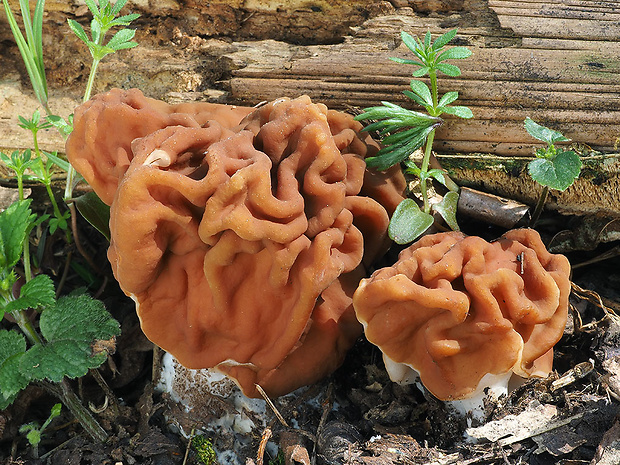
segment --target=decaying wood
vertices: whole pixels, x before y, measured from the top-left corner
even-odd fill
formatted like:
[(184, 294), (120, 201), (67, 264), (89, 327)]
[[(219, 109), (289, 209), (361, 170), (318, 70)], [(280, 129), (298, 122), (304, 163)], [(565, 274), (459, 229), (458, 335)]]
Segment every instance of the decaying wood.
[[(437, 160), (458, 184), (463, 185), (520, 201), (531, 206), (534, 206), (543, 188), (534, 182), (527, 172), (528, 159), (521, 157), (505, 157), (477, 154), (469, 155), (440, 155)], [(551, 190), (547, 199), (546, 208), (567, 214), (594, 215), (610, 218), (620, 218), (620, 203), (618, 202), (620, 189), (620, 153), (587, 155), (582, 157), (583, 167), (580, 177), (564, 192)]]
[(465, 187), (461, 187), (458, 204), (458, 210), (459, 214), (468, 216), (475, 219), (509, 229), (522, 226), (527, 226), (529, 222), (529, 212), (530, 208), (526, 205), (511, 199), (508, 199), (484, 192), (475, 190)]
[[(461, 103), (471, 107), (475, 116), (471, 121), (448, 119), (438, 134), (435, 148), (439, 153), (479, 152), (503, 155), (529, 155), (533, 141), (521, 127), (526, 116), (562, 131), (567, 137), (605, 151), (612, 151), (620, 134), (620, 25), (616, 2), (581, 0), (544, 2), (499, 0), (373, 1), (302, 2), (180, 1), (151, 2), (137, 0), (128, 2), (127, 11), (141, 12), (137, 39), (141, 46), (118, 54), (102, 63), (96, 90), (101, 91), (113, 86), (142, 88), (146, 94), (158, 98), (207, 99), (249, 104), (278, 97), (306, 94), (333, 107), (376, 105), (380, 100), (407, 101), (401, 93), (407, 86), (412, 69), (389, 61), (389, 56), (408, 56), (408, 51), (400, 42), (399, 33), (402, 29), (419, 36), (429, 30), (436, 35), (458, 26), (460, 32), (455, 43), (472, 48), (473, 57), (459, 63), (463, 76), (440, 80), (440, 91), (458, 90)], [(90, 60), (86, 48), (66, 31), (66, 16), (74, 17), (88, 27), (88, 9), (79, 3), (60, 0), (46, 4), (50, 11), (45, 20), (46, 56), (53, 110), (65, 116), (78, 104), (88, 73)], [(28, 81), (4, 18), (0, 16), (0, 38), (4, 47), (0, 52), (0, 149), (30, 147), (30, 135), (15, 127), (17, 113), (28, 115), (36, 105), (30, 94)], [(41, 136), (44, 149), (62, 148), (61, 138), (51, 134)]]

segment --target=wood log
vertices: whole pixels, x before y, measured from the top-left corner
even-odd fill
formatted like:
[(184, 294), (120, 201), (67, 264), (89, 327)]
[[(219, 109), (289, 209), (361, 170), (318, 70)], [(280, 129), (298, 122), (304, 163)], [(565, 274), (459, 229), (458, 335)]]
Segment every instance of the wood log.
[[(249, 105), (283, 96), (305, 94), (334, 108), (365, 107), (387, 100), (414, 107), (401, 92), (407, 88), (413, 68), (393, 63), (388, 57), (411, 55), (398, 37), (401, 30), (420, 36), (428, 30), (435, 36), (458, 26), (459, 33), (453, 44), (468, 46), (474, 52), (471, 58), (457, 62), (463, 72), (459, 78), (441, 78), (439, 91), (458, 90), (460, 104), (469, 106), (474, 112), (473, 121), (447, 118), (437, 135), (434, 149), (441, 154), (482, 153), (498, 156), (531, 156), (535, 142), (522, 127), (526, 115), (565, 134), (568, 138), (604, 152), (613, 152), (620, 136), (620, 26), (617, 2), (600, 2), (592, 0), (554, 0), (550, 2), (495, 0), (481, 0), (305, 1), (163, 1), (136, 0), (128, 2), (127, 12), (141, 12), (136, 39), (141, 46), (104, 59), (100, 67), (95, 91), (104, 91), (112, 87), (139, 87), (149, 96), (166, 100), (207, 100)], [(44, 25), (45, 49), (52, 110), (66, 117), (80, 101), (91, 62), (86, 47), (66, 31), (66, 18), (72, 16), (88, 28), (89, 13), (85, 5), (67, 0), (48, 1)], [(0, 150), (31, 147), (31, 135), (16, 127), (17, 114), (28, 115), (36, 108), (25, 71), (2, 13), (0, 18)], [(63, 140), (51, 130), (41, 134), (41, 146), (47, 150), (62, 150)], [(618, 176), (603, 163), (601, 177)]]

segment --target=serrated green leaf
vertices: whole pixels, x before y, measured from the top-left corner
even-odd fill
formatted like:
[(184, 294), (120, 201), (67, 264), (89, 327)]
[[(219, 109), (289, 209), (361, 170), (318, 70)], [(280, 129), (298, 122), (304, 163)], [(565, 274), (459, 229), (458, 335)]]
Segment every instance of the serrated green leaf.
[(29, 384), (30, 379), (23, 375), (18, 368), (20, 360), (26, 350), (26, 340), (22, 335), (14, 331), (0, 330), (0, 409), (6, 408), (6, 406), (10, 404), (17, 394)]
[(434, 218), (429, 214), (422, 211), (413, 199), (404, 199), (397, 207), (390, 221), (388, 228), (388, 234), (391, 239), (398, 244), (406, 244), (412, 242), (424, 233), (434, 222)]
[(410, 84), (411, 90), (423, 100), (425, 105), (433, 107), (433, 101), (430, 89), (424, 82), (420, 81), (411, 80)]
[(438, 63), (436, 66), (437, 70), (438, 70), (447, 75), (452, 77), (456, 77), (461, 75), (461, 73), (460, 69), (456, 66), (451, 64), (445, 63)]
[(443, 34), (437, 38), (434, 42), (432, 46), (433, 51), (438, 51), (446, 45), (456, 36), (458, 29), (453, 29)]
[(472, 51), (465, 47), (453, 47), (446, 50), (437, 56), (437, 63), (447, 60), (452, 59), (463, 59), (467, 58), (472, 55)]
[(445, 113), (451, 114), (460, 118), (469, 119), (473, 117), (473, 112), (468, 107), (462, 106), (446, 106), (441, 108), (441, 111)]
[(24, 243), (27, 237), (27, 233), (34, 218), (29, 207), (31, 200), (27, 199), (12, 203), (7, 209), (0, 213), (0, 267), (7, 269), (12, 267), (18, 262), (21, 257)]
[(20, 296), (15, 300), (8, 302), (5, 308), (5, 312), (11, 312), (19, 310), (36, 309), (53, 305), (55, 302), (55, 289), (54, 284), (49, 276), (42, 274), (35, 277), (23, 285), (20, 291)]
[(528, 172), (535, 181), (544, 186), (561, 191), (565, 190), (571, 185), (580, 174), (582, 163), (580, 158), (574, 151), (559, 151), (554, 159), (537, 158), (528, 164)]
[(38, 344), (29, 349), (23, 357), (20, 363), (20, 371), (33, 379), (48, 379), (57, 383), (66, 376), (72, 378), (83, 376), (89, 369), (97, 367), (106, 360), (106, 353), (93, 354), (91, 344), (97, 340), (106, 340), (118, 335), (120, 331), (119, 324), (110, 315), (101, 302), (82, 294), (62, 297), (55, 305), (48, 308), (42, 314), (40, 320), (41, 333), (46, 341), (46, 345)]
[(89, 344), (97, 339), (108, 339), (119, 334), (119, 326), (117, 321), (112, 318), (105, 308), (102, 302), (83, 294), (62, 297), (57, 301), (56, 305), (47, 309), (42, 314), (40, 320), (40, 330), (46, 341), (53, 342), (65, 340), (84, 341)]
[(95, 368), (104, 363), (107, 357), (104, 352), (93, 356), (90, 343), (74, 340), (60, 340), (43, 345), (38, 344), (30, 348), (21, 359), (19, 367), (20, 371), (34, 380), (40, 380), (47, 379), (53, 382), (60, 382), (64, 377), (73, 378), (78, 378), (86, 375), (89, 369)]
[(531, 118), (527, 117), (524, 122), (524, 126), (527, 131), (531, 136), (548, 144), (551, 145), (555, 144), (557, 142), (565, 142), (570, 140), (563, 135), (559, 132), (546, 127), (534, 122)]
[(452, 91), (444, 94), (438, 103), (438, 107), (442, 107), (448, 105), (458, 99), (458, 92), (454, 91)]
[(450, 228), (455, 231), (460, 231), (456, 218), (457, 208), (459, 197), (459, 193), (452, 191), (446, 193), (441, 201), (433, 206), (433, 209), (439, 213)]

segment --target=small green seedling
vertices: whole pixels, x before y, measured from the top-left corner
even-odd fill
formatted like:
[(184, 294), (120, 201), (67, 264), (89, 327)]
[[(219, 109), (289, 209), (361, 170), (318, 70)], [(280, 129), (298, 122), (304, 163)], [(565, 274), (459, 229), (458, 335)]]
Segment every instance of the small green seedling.
[(532, 179), (544, 187), (530, 222), (531, 227), (535, 225), (539, 218), (548, 194), (549, 189), (563, 191), (573, 184), (580, 174), (582, 163), (578, 154), (570, 150), (564, 150), (555, 146), (556, 142), (566, 142), (571, 141), (560, 133), (534, 122), (531, 118), (527, 117), (524, 123), (525, 128), (531, 136), (547, 144), (547, 147), (537, 149), (535, 153), (536, 158), (528, 163), (528, 171)]
[[(44, 152), (39, 149), (37, 133), (54, 126), (65, 138), (72, 132), (72, 117), (52, 116), (48, 102), (48, 89), (43, 58), (43, 44), (42, 31), (45, 0), (18, 0), (24, 27), (22, 32), (7, 0), (2, 0), (5, 14), (30, 78), (34, 93), (46, 114), (35, 111), (30, 119), (19, 116), (19, 126), (32, 132), (34, 144), (34, 150), (15, 151), (9, 155), (0, 153), (0, 160), (14, 172), (17, 179), (19, 200), (0, 212), (0, 410), (11, 404), (21, 390), (33, 382), (38, 382), (60, 398), (65, 405), (93, 438), (102, 441), (107, 440), (107, 433), (83, 405), (72, 390), (66, 378), (79, 378), (106, 361), (107, 353), (92, 349), (97, 341), (114, 339), (120, 332), (119, 324), (109, 314), (102, 303), (83, 294), (76, 293), (58, 298), (54, 283), (48, 275), (34, 275), (30, 259), (30, 237), (32, 230), (47, 220), (51, 234), (57, 229), (65, 231), (69, 243), (69, 218), (74, 212), (74, 204), (81, 205), (102, 223), (109, 212), (95, 195), (72, 200), (72, 192), (78, 180), (74, 168), (55, 153)], [(134, 14), (118, 16), (127, 0), (119, 0), (113, 4), (108, 0), (84, 0), (94, 17), (90, 25), (90, 38), (76, 21), (69, 19), (69, 28), (89, 47), (93, 60), (83, 100), (89, 100), (98, 64), (108, 54), (138, 45), (132, 40), (136, 31), (122, 28), (106, 42), (105, 35), (114, 27), (128, 25), (140, 15)], [(31, 208), (31, 199), (25, 199), (23, 180), (39, 181), (45, 186), (53, 208), (53, 216), (35, 214)], [(67, 172), (64, 199), (70, 210), (62, 212), (52, 193), (52, 170), (54, 164)], [(34, 448), (40, 440), (40, 435), (50, 420), (41, 428), (31, 424), (23, 426)], [(35, 3), (31, 14), (30, 3)]]
[(42, 426), (40, 426), (35, 422), (22, 425), (19, 429), (20, 434), (26, 433), (26, 437), (33, 449), (33, 457), (39, 459), (38, 448), (43, 432), (55, 418), (60, 415), (62, 407), (60, 403), (56, 403), (52, 408), (49, 416)]
[[(450, 105), (458, 99), (458, 92), (454, 91), (447, 92), (439, 98), (438, 83), (438, 73), (453, 77), (460, 76), (461, 70), (446, 60), (465, 59), (471, 55), (471, 51), (464, 47), (444, 48), (457, 35), (457, 29), (453, 29), (432, 41), (430, 31), (425, 34), (423, 41), (403, 31), (401, 35), (403, 42), (415, 55), (415, 59), (391, 58), (395, 62), (418, 67), (411, 75), (415, 78), (421, 78), (428, 75), (430, 86), (421, 80), (410, 80), (410, 89), (403, 92), (408, 98), (424, 108), (426, 113), (409, 110), (389, 102), (382, 102), (381, 106), (366, 108), (363, 113), (357, 116), (356, 120), (374, 120), (364, 130), (369, 131), (378, 131), (383, 147), (375, 157), (371, 157), (366, 160), (369, 167), (384, 171), (394, 165), (402, 162), (406, 165), (405, 173), (413, 175), (419, 178), (423, 204), (422, 210), (413, 199), (405, 199), (397, 208), (390, 222), (388, 233), (393, 240), (400, 244), (411, 242), (424, 233), (434, 222), (433, 211), (439, 213), (450, 228), (458, 230), (456, 219), (456, 207), (458, 200), (458, 187), (448, 181), (442, 169), (429, 169), (431, 153), (436, 130), (443, 122), (440, 116), (446, 114), (467, 119), (472, 118), (473, 114), (468, 107)], [(428, 182), (434, 180), (446, 186), (450, 190), (438, 204), (431, 205), (428, 193)], [(425, 144), (424, 154), (420, 166), (410, 160), (410, 156)]]

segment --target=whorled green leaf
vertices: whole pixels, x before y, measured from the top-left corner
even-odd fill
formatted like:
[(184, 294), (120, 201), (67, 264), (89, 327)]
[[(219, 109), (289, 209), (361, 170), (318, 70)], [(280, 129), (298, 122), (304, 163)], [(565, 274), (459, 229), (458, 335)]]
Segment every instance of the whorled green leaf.
[(555, 144), (557, 142), (566, 142), (570, 140), (563, 135), (559, 132), (546, 127), (539, 124), (532, 120), (531, 118), (527, 117), (524, 122), (524, 126), (526, 130), (531, 136), (548, 144), (551, 145)]
[(72, 378), (83, 376), (90, 369), (98, 366), (106, 360), (106, 353), (93, 354), (92, 345), (96, 340), (107, 340), (119, 334), (120, 330), (118, 322), (112, 318), (105, 308), (102, 302), (93, 299), (85, 295), (71, 295), (59, 299), (55, 305), (48, 308), (42, 314), (40, 320), (40, 329), (46, 343), (33, 346), (23, 356), (20, 363), (20, 371), (32, 379), (47, 379), (57, 382), (66, 376)]
[(459, 30), (455, 28), (441, 35), (433, 42), (432, 47), (433, 51), (438, 51), (450, 42), (456, 35)]
[(446, 223), (452, 230), (456, 231), (460, 230), (456, 217), (459, 193), (452, 191), (446, 193), (441, 201), (433, 206), (433, 209), (439, 213)]
[(433, 102), (431, 91), (426, 83), (421, 81), (411, 80), (410, 85), (411, 89), (416, 95), (420, 97), (423, 102), (423, 105), (431, 106), (432, 108)]
[(439, 101), (438, 103), (438, 107), (443, 107), (448, 105), (452, 103), (456, 100), (458, 99), (458, 92), (454, 91), (449, 91), (451, 92), (446, 92)]
[(579, 175), (581, 170), (582, 164), (580, 157), (573, 151), (558, 151), (555, 157), (551, 159), (543, 158), (537, 158), (528, 163), (528, 172), (535, 181), (544, 186), (561, 191), (566, 190), (575, 180)]
[(472, 51), (465, 47), (453, 47), (448, 49), (441, 53), (437, 57), (437, 63), (450, 59), (466, 59), (472, 55)]
[(70, 19), (68, 19), (68, 23), (69, 27), (74, 33), (77, 37), (85, 43), (89, 43), (89, 39), (86, 33), (83, 28), (77, 21)]
[(469, 119), (473, 118), (473, 112), (468, 107), (462, 106), (445, 106), (440, 108), (443, 113), (449, 114), (465, 119)]
[(75, 199), (75, 203), (80, 214), (94, 227), (110, 241), (110, 230), (109, 226), (110, 216), (110, 207), (103, 202), (94, 192), (89, 192)]
[(0, 411), (12, 403), (17, 394), (29, 384), (30, 379), (22, 374), (18, 367), (21, 358), (24, 354), (26, 350), (26, 341), (24, 336), (14, 331), (0, 330)]
[(379, 170), (385, 170), (398, 163), (405, 160), (416, 150), (422, 146), (430, 132), (434, 130), (434, 126), (423, 128), (414, 128), (407, 131), (410, 137), (405, 138), (399, 142), (392, 145), (387, 145), (380, 150), (375, 157), (366, 158), (367, 166)]
[(397, 207), (390, 221), (388, 228), (388, 234), (391, 239), (398, 244), (406, 244), (411, 242), (419, 237), (433, 224), (434, 220), (433, 216), (422, 211), (413, 199), (404, 199)]
[(457, 77), (461, 75), (461, 70), (457, 66), (447, 63), (437, 63), (436, 65), (436, 69), (447, 75), (451, 77)]
[(36, 309), (53, 305), (55, 302), (55, 286), (51, 279), (48, 275), (42, 274), (35, 277), (23, 285), (20, 291), (20, 296), (15, 300), (8, 302), (4, 310), (7, 312), (30, 309)]

